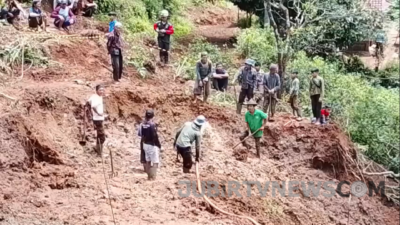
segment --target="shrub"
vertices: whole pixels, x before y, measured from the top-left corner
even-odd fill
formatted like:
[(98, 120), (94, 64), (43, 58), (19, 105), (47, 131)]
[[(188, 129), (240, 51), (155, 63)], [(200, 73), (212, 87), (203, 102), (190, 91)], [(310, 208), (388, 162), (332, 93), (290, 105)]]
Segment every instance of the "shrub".
[(275, 40), (273, 34), (270, 30), (266, 29), (254, 28), (243, 30), (237, 39), (237, 45), (236, 45), (238, 53), (243, 57), (250, 58), (254, 59), (258, 61), (262, 64), (269, 64), (273, 62), (276, 62), (276, 58), (277, 52), (275, 45)]
[(185, 37), (191, 33), (194, 27), (194, 25), (188, 21), (183, 17), (177, 16), (172, 18), (171, 22), (174, 28), (174, 34), (172, 37), (175, 39), (179, 39)]
[(289, 64), (289, 68), (299, 70), (299, 78), (301, 82), (302, 100), (305, 111), (308, 112), (310, 103), (308, 91), (310, 68), (320, 68), (320, 73), (326, 82), (326, 93), (324, 101), (332, 106), (332, 113), (333, 119), (345, 129), (351, 136), (354, 141), (360, 144), (368, 146), (367, 150), (364, 153), (373, 160), (386, 166), (397, 173), (399, 169), (399, 154), (398, 150), (399, 142), (399, 95), (399, 89), (387, 89), (379, 87), (375, 87), (359, 75), (345, 74), (339, 70), (339, 65), (325, 62), (322, 58), (317, 57), (312, 59), (307, 58), (305, 52), (299, 52)]

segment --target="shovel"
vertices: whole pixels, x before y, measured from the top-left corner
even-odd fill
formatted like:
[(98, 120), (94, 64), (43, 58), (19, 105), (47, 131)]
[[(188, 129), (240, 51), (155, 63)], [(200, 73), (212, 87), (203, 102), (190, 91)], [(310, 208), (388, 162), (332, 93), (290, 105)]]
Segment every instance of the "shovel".
[(86, 138), (87, 122), (86, 107), (84, 107), (84, 112), (83, 125), (82, 138), (79, 142), (80, 145), (85, 146), (86, 144)]

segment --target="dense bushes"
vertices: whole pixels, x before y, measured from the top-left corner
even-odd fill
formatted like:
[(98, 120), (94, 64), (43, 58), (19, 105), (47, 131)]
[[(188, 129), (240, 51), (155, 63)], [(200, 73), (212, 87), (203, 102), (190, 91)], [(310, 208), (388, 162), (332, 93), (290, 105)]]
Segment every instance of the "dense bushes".
[(310, 68), (319, 68), (326, 82), (326, 95), (324, 102), (331, 105), (333, 117), (351, 136), (354, 141), (360, 144), (368, 146), (365, 154), (375, 161), (387, 166), (392, 170), (397, 172), (399, 164), (399, 153), (398, 149), (399, 141), (399, 89), (387, 89), (380, 87), (374, 87), (367, 81), (360, 76), (352, 74), (345, 74), (340, 71), (338, 65), (326, 62), (321, 58), (317, 57), (313, 59), (308, 59), (303, 51), (295, 55), (294, 59), (290, 62), (289, 67), (300, 71), (300, 75), (303, 107), (307, 110), (310, 104), (308, 96), (308, 89)]
[[(332, 106), (332, 111), (333, 119), (347, 131), (355, 142), (367, 146), (365, 154), (375, 161), (384, 165), (394, 171), (398, 171), (399, 163), (399, 152), (398, 148), (399, 144), (399, 89), (387, 89), (382, 87), (376, 83), (376, 79), (371, 80), (367, 80), (364, 74), (358, 73), (346, 73), (340, 63), (328, 62), (319, 57), (311, 58), (307, 57), (305, 52), (299, 52), (294, 55), (288, 65), (288, 71), (295, 69), (299, 71), (299, 78), (301, 82), (301, 95), (302, 105), (305, 116), (310, 115), (311, 111), (308, 89), (311, 68), (319, 68), (322, 75), (326, 83), (326, 94), (324, 102)], [(258, 60), (264, 64), (274, 62), (274, 58), (276, 51), (273, 37), (270, 31), (258, 29), (248, 29), (239, 34), (237, 50), (245, 57), (251, 57)], [(397, 73), (398, 78), (398, 67), (390, 67), (392, 68), (379, 72), (379, 76), (383, 76), (388, 73), (393, 74)]]

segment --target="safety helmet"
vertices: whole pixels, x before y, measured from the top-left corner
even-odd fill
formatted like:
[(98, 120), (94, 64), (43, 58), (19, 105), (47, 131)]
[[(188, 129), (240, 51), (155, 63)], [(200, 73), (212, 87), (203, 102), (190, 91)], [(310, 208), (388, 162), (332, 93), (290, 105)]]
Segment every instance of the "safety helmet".
[(254, 62), (255, 64), (254, 60), (250, 59), (246, 59), (245, 64), (252, 66), (254, 66)]
[(160, 16), (163, 17), (168, 17), (169, 16), (169, 12), (167, 10), (163, 10), (160, 12)]

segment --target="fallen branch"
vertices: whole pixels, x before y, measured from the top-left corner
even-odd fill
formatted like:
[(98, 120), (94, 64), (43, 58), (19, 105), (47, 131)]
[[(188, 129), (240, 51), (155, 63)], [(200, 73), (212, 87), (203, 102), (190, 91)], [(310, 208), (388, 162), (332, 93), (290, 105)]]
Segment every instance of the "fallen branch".
[(2, 96), (6, 98), (11, 100), (16, 101), (17, 99), (9, 96), (5, 94), (0, 92), (0, 96)]
[[(203, 197), (209, 205), (210, 205), (216, 210), (222, 213), (227, 215), (241, 218), (249, 220), (255, 225), (260, 225), (259, 223), (252, 218), (251, 217), (234, 214), (227, 212), (223, 210), (218, 207), (213, 203), (209, 200), (207, 196), (203, 194)], [(199, 165), (200, 164), (196, 163), (196, 169), (197, 187), (199, 192), (201, 193), (201, 184), (199, 170)]]

